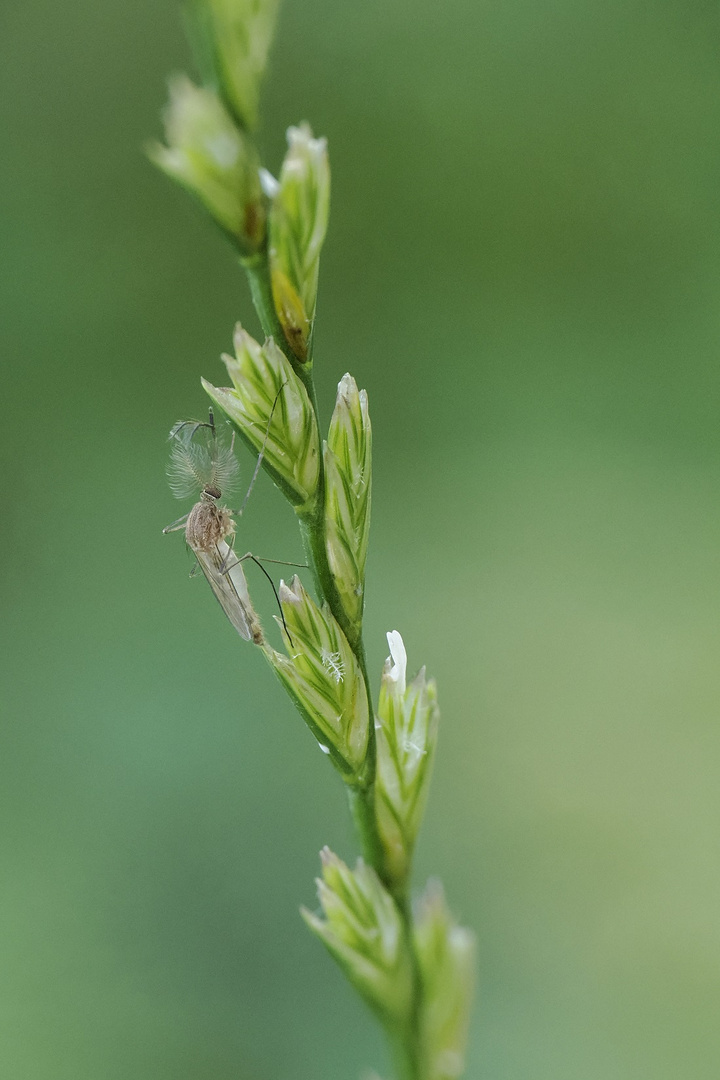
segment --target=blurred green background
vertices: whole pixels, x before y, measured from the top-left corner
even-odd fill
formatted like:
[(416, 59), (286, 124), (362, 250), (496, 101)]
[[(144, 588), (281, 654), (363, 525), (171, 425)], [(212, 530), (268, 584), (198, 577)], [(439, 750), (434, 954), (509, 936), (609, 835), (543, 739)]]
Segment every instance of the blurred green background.
[[(716, 1080), (720, 1072), (720, 784), (719, 670), (720, 12), (709, 0), (452, 0), (443, 6), (428, 0), (285, 0), (265, 98), (265, 162), (277, 169), (286, 125), (307, 117), (330, 142), (334, 189), (317, 324), (317, 374), (326, 418), (337, 379), (349, 369), (369, 391), (377, 449), (367, 631), (372, 668), (380, 673), (388, 628), (403, 631), (413, 670), (425, 662), (439, 681), (444, 728), (416, 877), (442, 876), (455, 913), (479, 933), (479, 990), (467, 1073), (470, 1080)], [(192, 203), (143, 159), (142, 142), (158, 134), (167, 73), (189, 65), (175, 1), (5, 0), (0, 13), (0, 294), (3, 367), (0, 468), (1, 699), (0, 1076), (14, 1080), (335, 1080), (388, 1071), (381, 1037), (296, 913), (312, 900), (318, 849), (327, 841), (348, 859), (356, 852), (340, 786), (257, 653), (236, 638), (201, 580), (191, 580), (182, 538), (160, 532), (181, 510), (165, 485), (166, 433), (176, 418), (204, 413), (200, 374), (217, 382), (236, 318), (257, 327), (230, 249)], [(243, 518), (241, 545), (279, 559), (300, 554), (292, 514), (264, 477)], [(273, 607), (261, 578), (252, 584), (267, 622)]]

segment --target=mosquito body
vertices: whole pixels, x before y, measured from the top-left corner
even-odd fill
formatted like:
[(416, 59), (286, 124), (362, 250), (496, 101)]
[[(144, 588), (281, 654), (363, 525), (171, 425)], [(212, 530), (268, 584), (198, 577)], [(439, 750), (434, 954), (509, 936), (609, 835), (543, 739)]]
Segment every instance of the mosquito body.
[[(251, 601), (241, 560), (235, 554), (232, 547), (235, 531), (233, 512), (219, 503), (224, 490), (230, 488), (237, 479), (238, 467), (232, 444), (227, 448), (219, 440), (211, 410), (208, 423), (182, 422), (175, 425), (170, 434), (173, 444), (168, 471), (171, 489), (178, 498), (196, 495), (199, 489), (200, 497), (188, 514), (165, 528), (163, 533), (184, 530), (186, 540), (213, 592), (233, 626), (244, 639), (261, 645), (264, 640), (263, 631)], [(207, 446), (197, 442), (195, 437), (200, 430), (208, 432)], [(243, 558), (255, 558), (249, 553)]]
[(234, 533), (235, 524), (231, 514), (226, 508), (219, 505), (218, 501), (222, 494), (218, 487), (209, 486), (201, 492), (200, 499), (189, 513), (185, 527), (186, 540), (193, 551), (208, 551)]

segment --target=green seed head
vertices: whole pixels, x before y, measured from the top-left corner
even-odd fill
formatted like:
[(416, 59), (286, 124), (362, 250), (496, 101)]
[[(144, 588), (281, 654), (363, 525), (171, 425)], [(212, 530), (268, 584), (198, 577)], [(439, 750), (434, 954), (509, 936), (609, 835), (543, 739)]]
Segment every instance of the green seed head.
[(457, 925), (448, 911), (440, 882), (430, 882), (416, 914), (414, 940), (422, 977), (423, 997), (421, 1016), (421, 1030), (428, 1080), (456, 1080), (462, 1075), (475, 976), (475, 938), (471, 931)]
[(348, 622), (360, 634), (364, 602), (365, 567), (369, 537), (371, 493), (371, 431), (366, 391), (359, 391), (353, 378), (347, 373), (340, 382), (327, 442), (323, 447), (326, 478), (325, 523), (328, 560)]
[(164, 115), (165, 132), (167, 144), (153, 143), (148, 150), (149, 158), (161, 169), (195, 195), (244, 254), (251, 254), (262, 244), (265, 233), (265, 206), (260, 184), (256, 151), (247, 136), (238, 128), (219, 97), (211, 90), (197, 86), (184, 75), (173, 77), (169, 84), (170, 100)]
[(238, 323), (234, 336), (235, 356), (223, 356), (233, 387), (217, 388), (203, 380), (204, 389), (225, 413), (245, 442), (257, 453), (263, 453), (263, 465), (296, 508), (305, 511), (314, 505), (319, 479), (319, 439), (314, 412), (306, 390), (282, 352), (270, 337), (261, 347)]
[(428, 791), (436, 744), (439, 715), (435, 682), (426, 680), (424, 668), (408, 686), (406, 680), (407, 657), (401, 635), (395, 630), (387, 634), (391, 654), (384, 667), (379, 698), (376, 730), (377, 744), (377, 776), (376, 787), (378, 828), (385, 852), (387, 870), (395, 882), (402, 884), (408, 877), (415, 842), (421, 823)]
[(273, 299), (277, 315), (288, 343), (300, 363), (311, 363), (310, 343), (316, 308), (320, 251), (326, 234), (329, 213), (330, 177), (326, 140), (314, 138), (308, 124), (287, 129), (288, 147), (271, 204), (269, 227), (269, 256)]
[(368, 743), (370, 718), (364, 681), (356, 658), (342, 630), (326, 605), (320, 607), (308, 596), (297, 576), (288, 584), (280, 583), (279, 595), (285, 624), (282, 628), (287, 651), (287, 656), (268, 648), (267, 655), (276, 672), (319, 741), (349, 783), (356, 782), (364, 764)]
[(326, 847), (321, 853), (322, 877), (317, 881), (322, 917), (302, 908), (302, 914), (308, 927), (320, 938), (362, 996), (387, 1026), (400, 1026), (406, 1022), (411, 1009), (411, 962), (400, 916), (396, 905), (374, 871), (359, 859), (353, 871)]
[(193, 25), (203, 38), (202, 47), (205, 54), (209, 56), (216, 80), (239, 123), (248, 130), (253, 130), (257, 124), (260, 86), (265, 69), (274, 31), (279, 0), (195, 0)]

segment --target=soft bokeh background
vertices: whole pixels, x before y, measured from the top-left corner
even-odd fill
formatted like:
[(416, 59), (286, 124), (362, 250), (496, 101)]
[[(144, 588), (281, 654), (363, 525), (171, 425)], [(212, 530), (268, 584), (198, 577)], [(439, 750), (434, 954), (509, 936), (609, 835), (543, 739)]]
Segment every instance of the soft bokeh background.
[[(716, 1080), (720, 1072), (720, 728), (718, 724), (720, 553), (720, 21), (709, 0), (451, 0), (443, 6), (429, 0), (286, 0), (265, 97), (263, 141), (268, 166), (278, 167), (285, 126), (307, 116), (330, 141), (334, 178), (332, 225), (322, 269), (316, 368), (326, 417), (337, 379), (349, 368), (368, 389), (377, 440), (367, 631), (372, 667), (379, 672), (388, 628), (404, 632), (413, 668), (426, 661), (441, 685), (443, 735), (417, 872), (443, 876), (454, 911), (479, 932), (479, 989), (468, 1071), (471, 1080)], [(142, 141), (157, 134), (166, 74), (189, 62), (173, 0), (4, 0), (0, 16), (0, 290), (3, 364), (0, 477), (2, 690), (0, 1075), (12, 1080), (334, 1080), (387, 1069), (381, 1037), (296, 914), (299, 902), (312, 903), (318, 848), (327, 841), (349, 859), (355, 852), (340, 786), (254, 649), (237, 640), (166, 524), (182, 511), (165, 487), (166, 432), (176, 418), (205, 411), (198, 377), (218, 378), (235, 319), (256, 323), (230, 250), (190, 201), (143, 160)], [(263, 478), (243, 520), (241, 546), (290, 560), (300, 553), (291, 513)], [(261, 579), (254, 583), (267, 620), (273, 608)]]

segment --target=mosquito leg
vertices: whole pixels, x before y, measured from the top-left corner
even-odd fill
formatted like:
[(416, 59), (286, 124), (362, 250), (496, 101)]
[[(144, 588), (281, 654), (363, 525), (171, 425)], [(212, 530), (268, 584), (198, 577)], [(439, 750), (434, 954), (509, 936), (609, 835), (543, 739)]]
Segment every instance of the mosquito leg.
[(214, 421), (211, 414), (211, 423), (191, 420), (180, 421), (175, 424), (171, 430), (168, 438), (171, 440), (177, 437), (188, 427), (192, 429), (189, 436), (183, 435), (189, 442), (193, 439), (197, 431), (201, 428), (210, 428), (214, 433)]
[[(248, 552), (238, 560), (242, 561), (247, 558), (250, 558), (260, 562), (306, 569), (309, 569), (308, 564), (268, 558), (257, 556)], [(241, 512), (233, 510), (228, 510), (228, 513), (234, 516), (238, 515)]]
[(309, 569), (308, 564), (303, 564), (281, 560), (273, 559), (252, 555), (249, 553), (242, 558), (248, 557), (253, 559), (257, 562), (265, 563), (269, 563), (286, 566)]
[(188, 513), (162, 529), (163, 534), (167, 534), (174, 531), (178, 531), (183, 528), (184, 528), (190, 515)]
[[(239, 561), (231, 545), (228, 545), (228, 550), (218, 568), (219, 572), (224, 575), (228, 573)], [(231, 562), (231, 558), (235, 558), (235, 562)]]
[(279, 399), (280, 395), (286, 384), (284, 382), (276, 394), (269, 416), (263, 442), (255, 467), (251, 481), (237, 516), (243, 515), (242, 514), (256, 482), (262, 462), (269, 437), (273, 415)]
[(211, 434), (211, 445), (212, 443), (211, 459), (213, 462), (217, 462), (218, 452), (218, 443), (217, 432), (214, 419), (214, 415), (212, 407), (209, 410), (209, 421), (207, 426), (209, 427)]
[(281, 619), (285, 632), (292, 647), (294, 648), (294, 644), (285, 620), (276, 587), (271, 577), (260, 561), (250, 552), (248, 552), (237, 560), (241, 563), (248, 559), (252, 561), (259, 567), (270, 583), (280, 612)]

